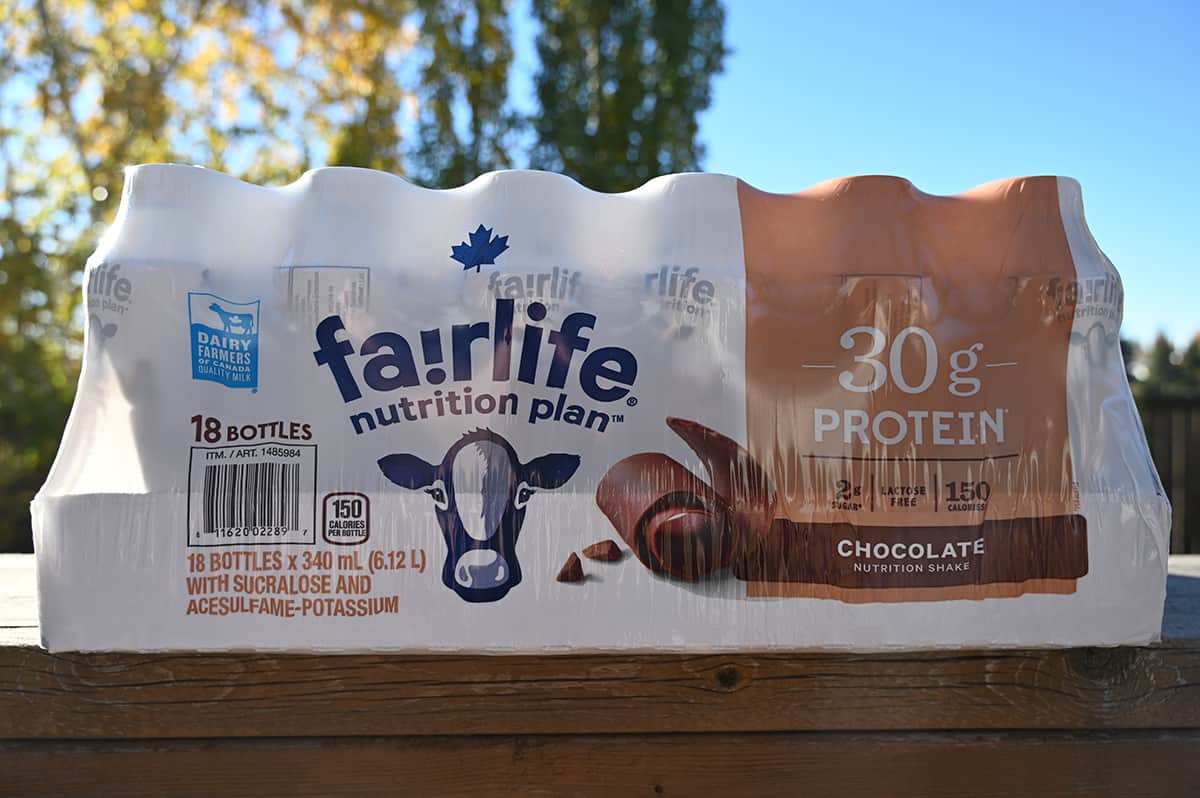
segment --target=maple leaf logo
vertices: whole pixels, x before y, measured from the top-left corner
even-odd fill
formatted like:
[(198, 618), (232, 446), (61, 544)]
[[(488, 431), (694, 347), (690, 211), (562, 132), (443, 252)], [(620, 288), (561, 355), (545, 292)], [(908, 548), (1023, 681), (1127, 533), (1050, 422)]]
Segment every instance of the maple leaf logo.
[(485, 228), (481, 223), (476, 230), (469, 234), (469, 243), (465, 241), (452, 247), (451, 259), (463, 264), (464, 271), (474, 268), (478, 273), (482, 265), (495, 264), (495, 259), (502, 253), (508, 249), (508, 236), (502, 236), (492, 237), (493, 229)]

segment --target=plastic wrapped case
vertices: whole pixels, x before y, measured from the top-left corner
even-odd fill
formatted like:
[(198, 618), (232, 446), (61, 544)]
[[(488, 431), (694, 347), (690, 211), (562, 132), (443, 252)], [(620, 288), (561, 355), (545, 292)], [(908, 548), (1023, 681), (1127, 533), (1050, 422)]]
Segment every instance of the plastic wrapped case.
[(765, 194), (727, 175), (664, 176), (624, 195), (598, 194), (554, 173), (490, 173), (457, 190), (433, 191), (369, 170), (321, 169), (284, 188), (261, 188), (197, 167), (150, 165), (130, 169), (118, 217), (86, 269), (88, 332), (78, 395), (53, 472), (32, 506), (44, 641), (51, 650), (272, 649), (544, 651), (558, 649), (899, 648), (1147, 643), (1160, 632), (1170, 516), (1126, 381), (1118, 341), (1123, 296), (1119, 276), (1086, 230), (1078, 184), (1060, 177), (1013, 178), (950, 197), (926, 195), (898, 177), (847, 177), (792, 195)]

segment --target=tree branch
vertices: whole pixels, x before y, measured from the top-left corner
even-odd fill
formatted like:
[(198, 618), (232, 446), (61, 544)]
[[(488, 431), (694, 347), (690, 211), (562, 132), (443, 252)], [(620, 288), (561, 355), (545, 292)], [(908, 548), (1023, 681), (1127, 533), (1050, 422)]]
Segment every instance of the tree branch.
[[(56, 116), (56, 120), (75, 149), (80, 167), (84, 174), (89, 190), (94, 184), (94, 173), (87, 162), (78, 122), (71, 107), (71, 93), (68, 89), (65, 64), (66, 58), (57, 39), (57, 34), (52, 24), (46, 0), (37, 0), (36, 5), (44, 39), (50, 59), (53, 78), (58, 87), (58, 99), (62, 107), (61, 113)], [(93, 204), (93, 221), (97, 218), (97, 211)]]

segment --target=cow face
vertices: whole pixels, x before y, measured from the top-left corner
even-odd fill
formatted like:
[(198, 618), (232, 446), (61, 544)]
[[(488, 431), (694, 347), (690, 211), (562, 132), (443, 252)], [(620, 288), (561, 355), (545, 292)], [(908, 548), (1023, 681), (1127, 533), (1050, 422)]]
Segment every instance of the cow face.
[(464, 435), (450, 447), (439, 464), (434, 465), (410, 453), (389, 454), (377, 461), (383, 473), (392, 483), (407, 489), (424, 491), (431, 500), (448, 550), (441, 575), (444, 584), (468, 602), (493, 602), (502, 598), (521, 581), (521, 571), (515, 548), (528, 504), (537, 491), (561, 488), (573, 475), (581, 462), (579, 456), (557, 453), (544, 455), (522, 465), (509, 441), (489, 430), (479, 429)]

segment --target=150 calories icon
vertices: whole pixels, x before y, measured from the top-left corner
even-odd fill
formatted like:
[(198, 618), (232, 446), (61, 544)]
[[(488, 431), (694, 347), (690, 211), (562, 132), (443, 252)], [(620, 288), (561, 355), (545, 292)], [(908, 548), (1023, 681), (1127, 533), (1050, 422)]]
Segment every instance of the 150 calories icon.
[(370, 501), (367, 495), (356, 492), (335, 492), (326, 494), (323, 504), (322, 528), (325, 541), (331, 544), (341, 546), (359, 545), (366, 542), (370, 536)]

